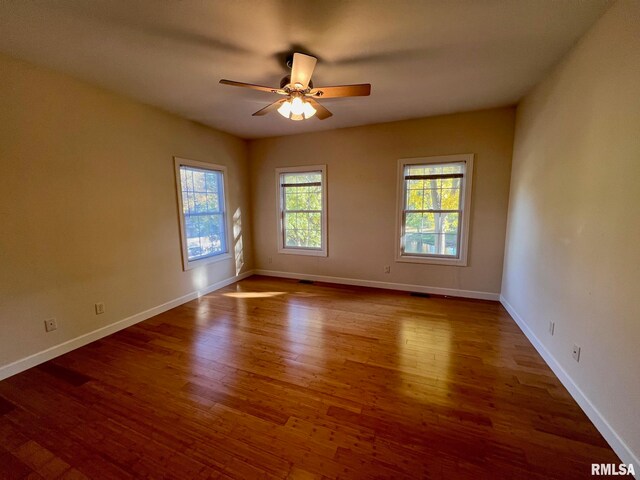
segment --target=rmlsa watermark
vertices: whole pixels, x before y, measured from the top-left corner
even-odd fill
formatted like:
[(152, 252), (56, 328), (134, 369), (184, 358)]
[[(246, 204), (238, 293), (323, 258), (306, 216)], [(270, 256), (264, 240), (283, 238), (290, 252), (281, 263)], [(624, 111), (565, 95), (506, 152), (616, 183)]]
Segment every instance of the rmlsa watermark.
[(595, 476), (598, 475), (623, 475), (621, 476), (630, 475), (635, 476), (635, 472), (633, 464), (595, 464), (595, 463), (591, 465), (591, 475)]

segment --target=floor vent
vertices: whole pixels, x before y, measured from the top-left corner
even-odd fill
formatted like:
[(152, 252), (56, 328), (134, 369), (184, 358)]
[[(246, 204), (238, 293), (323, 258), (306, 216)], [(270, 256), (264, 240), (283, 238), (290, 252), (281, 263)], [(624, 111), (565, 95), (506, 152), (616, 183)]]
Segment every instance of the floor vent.
[(431, 296), (431, 295), (427, 293), (415, 292), (411, 292), (410, 295), (416, 297), (426, 298), (430, 298)]
[(315, 282), (311, 280), (307, 280), (301, 279), (303, 280), (299, 280), (299, 281), (300, 284), (304, 284), (313, 285), (314, 283)]

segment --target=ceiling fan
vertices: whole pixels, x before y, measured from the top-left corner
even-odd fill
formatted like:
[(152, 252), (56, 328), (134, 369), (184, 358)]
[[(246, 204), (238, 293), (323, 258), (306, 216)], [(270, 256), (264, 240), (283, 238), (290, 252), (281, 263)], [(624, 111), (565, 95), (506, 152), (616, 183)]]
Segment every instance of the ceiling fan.
[(255, 112), (252, 116), (262, 116), (276, 110), (284, 117), (296, 121), (307, 119), (315, 115), (318, 119), (322, 120), (332, 116), (331, 112), (315, 100), (321, 98), (330, 98), (360, 96), (370, 96), (371, 84), (342, 85), (314, 88), (311, 78), (317, 62), (316, 57), (294, 52), (291, 63), (291, 74), (284, 77), (281, 81), (280, 88), (275, 88), (221, 79), (220, 84), (242, 87), (280, 95), (284, 97)]

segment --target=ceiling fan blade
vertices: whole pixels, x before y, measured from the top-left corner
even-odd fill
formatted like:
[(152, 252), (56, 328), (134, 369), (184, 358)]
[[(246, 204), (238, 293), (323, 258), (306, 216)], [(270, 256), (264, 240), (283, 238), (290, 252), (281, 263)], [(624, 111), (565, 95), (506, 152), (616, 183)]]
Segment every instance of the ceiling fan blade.
[(323, 120), (333, 115), (329, 110), (319, 103), (314, 100), (313, 98), (307, 98), (306, 101), (310, 103), (316, 110), (316, 115), (315, 115), (319, 120)]
[(293, 58), (291, 77), (291, 84), (294, 88), (298, 84), (302, 85), (302, 90), (307, 88), (317, 62), (316, 58), (311, 56), (299, 53), (294, 53)]
[(278, 109), (282, 103), (283, 103), (288, 99), (284, 98), (270, 104), (252, 114), (252, 116), (262, 116), (272, 112)]
[(252, 89), (269, 93), (286, 94), (283, 90), (276, 88), (269, 87), (258, 85), (240, 82), (233, 81), (224, 79), (222, 79), (218, 82), (221, 84), (239, 87), (249, 88)]
[(357, 84), (355, 85), (346, 85), (322, 87), (314, 88), (308, 95), (313, 97), (324, 98), (351, 97), (354, 96), (369, 96), (371, 92), (371, 84)]

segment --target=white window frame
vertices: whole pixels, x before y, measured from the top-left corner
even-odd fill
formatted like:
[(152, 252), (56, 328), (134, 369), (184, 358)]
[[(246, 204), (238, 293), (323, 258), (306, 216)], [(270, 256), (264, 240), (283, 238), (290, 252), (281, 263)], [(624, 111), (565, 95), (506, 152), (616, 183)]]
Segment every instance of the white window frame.
[[(327, 165), (312, 165), (310, 166), (282, 167), (276, 168), (275, 172), (276, 190), (276, 203), (278, 247), (278, 253), (285, 254), (316, 256), (328, 256), (327, 239)], [(321, 230), (321, 248), (317, 249), (301, 247), (285, 247), (284, 236), (284, 213), (283, 190), (281, 186), (281, 175), (288, 173), (303, 173), (306, 172), (321, 172), (322, 194)]]
[[(416, 263), (457, 266), (468, 266), (468, 248), (470, 224), (474, 153), (453, 155), (412, 158), (399, 159), (398, 166), (396, 234), (394, 242), (396, 246), (396, 262)], [(438, 255), (416, 254), (403, 254), (404, 228), (404, 208), (406, 183), (404, 177), (405, 167), (409, 165), (421, 165), (451, 163), (460, 163), (465, 162), (465, 170), (462, 183), (460, 203), (462, 207), (458, 255), (457, 257), (443, 257)]]
[[(232, 255), (230, 249), (232, 244), (230, 215), (228, 215), (229, 205), (227, 182), (227, 167), (222, 165), (176, 157), (174, 157), (175, 177), (177, 196), (179, 223), (181, 243), (183, 270), (185, 271), (205, 265), (231, 259)], [(183, 207), (182, 189), (180, 171), (181, 166), (191, 167), (219, 172), (222, 174), (223, 197), (223, 219), (225, 228), (226, 244), (226, 252), (217, 254), (207, 257), (190, 261), (188, 257), (188, 248)]]

